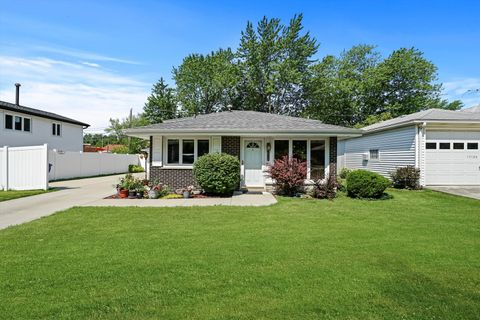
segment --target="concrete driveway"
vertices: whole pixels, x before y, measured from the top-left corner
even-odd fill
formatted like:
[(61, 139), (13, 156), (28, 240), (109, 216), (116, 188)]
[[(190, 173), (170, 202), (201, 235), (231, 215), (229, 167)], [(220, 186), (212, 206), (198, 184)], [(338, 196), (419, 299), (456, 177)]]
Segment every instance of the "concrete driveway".
[(59, 191), (52, 192), (23, 198), (0, 202), (0, 230), (9, 226), (28, 222), (46, 216), (50, 215), (58, 211), (65, 210), (74, 206), (86, 205), (115, 193), (114, 186), (124, 174), (119, 175), (91, 178), (63, 181), (50, 183), (50, 187), (59, 188)]
[(447, 193), (457, 195), (471, 198), (478, 199), (480, 200), (480, 186), (430, 186), (432, 187), (428, 187), (428, 188), (433, 190)]
[[(220, 205), (243, 206), (265, 206), (273, 204), (277, 202), (274, 196), (268, 193), (252, 194), (244, 194), (228, 198), (182, 199), (164, 199), (148, 200), (126, 199), (118, 200), (105, 198), (115, 193), (115, 185), (124, 174), (120, 175), (63, 181), (50, 183), (51, 187), (59, 188), (61, 190), (53, 192), (12, 200), (0, 202), (0, 229), (34, 220), (76, 206), (138, 206), (161, 207), (184, 206), (203, 206)], [(144, 177), (144, 173), (133, 174), (139, 178)]]

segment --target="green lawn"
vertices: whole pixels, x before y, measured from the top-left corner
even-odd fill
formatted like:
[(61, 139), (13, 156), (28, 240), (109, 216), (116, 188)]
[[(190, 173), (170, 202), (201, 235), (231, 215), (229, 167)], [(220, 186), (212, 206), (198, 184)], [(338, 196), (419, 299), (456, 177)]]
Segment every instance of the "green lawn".
[(54, 189), (51, 189), (47, 190), (15, 190), (1, 191), (0, 189), (0, 202), (24, 197), (36, 195), (48, 192), (54, 191)]
[(187, 208), (75, 208), (34, 222), (0, 231), (0, 318), (101, 319), (326, 319), (478, 319), (480, 312), (480, 201), (428, 191), (390, 191), (394, 199), (382, 201), (360, 201), (342, 197), (332, 202), (282, 198), (276, 206), (260, 208), (221, 207)]

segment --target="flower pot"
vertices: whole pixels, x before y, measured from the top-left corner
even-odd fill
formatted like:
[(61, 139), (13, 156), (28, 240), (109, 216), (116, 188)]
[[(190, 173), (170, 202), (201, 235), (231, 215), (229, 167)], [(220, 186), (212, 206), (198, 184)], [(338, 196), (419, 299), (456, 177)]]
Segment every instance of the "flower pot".
[(133, 199), (136, 198), (136, 191), (134, 190), (129, 190), (128, 193), (128, 197), (129, 199)]
[(128, 190), (126, 189), (119, 189), (119, 190), (118, 194), (120, 198), (127, 198), (128, 196)]
[(159, 195), (157, 190), (150, 190), (148, 193), (149, 200), (150, 199), (157, 199)]
[(184, 191), (183, 194), (183, 198), (186, 199), (190, 198), (190, 192), (188, 191)]
[(142, 199), (144, 195), (144, 192), (140, 191), (137, 191), (136, 195), (137, 199)]

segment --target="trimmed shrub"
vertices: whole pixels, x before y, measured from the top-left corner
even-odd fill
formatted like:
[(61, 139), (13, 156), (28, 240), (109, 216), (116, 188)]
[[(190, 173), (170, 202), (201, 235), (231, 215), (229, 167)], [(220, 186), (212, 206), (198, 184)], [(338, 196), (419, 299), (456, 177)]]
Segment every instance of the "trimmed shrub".
[(420, 169), (416, 168), (413, 166), (409, 166), (403, 167), (397, 168), (393, 173), (392, 171), (391, 175), (392, 180), (394, 188), (415, 190), (420, 189)]
[(318, 180), (314, 182), (314, 184), (313, 197), (321, 199), (327, 199), (332, 200), (336, 197), (337, 187), (338, 185), (335, 178), (331, 176), (329, 176), (325, 178), (327, 179), (322, 180)]
[(348, 175), (352, 170), (351, 170), (347, 168), (342, 168), (340, 172), (339, 177), (342, 179), (346, 179)]
[(128, 154), (129, 152), (130, 151), (128, 146), (124, 145), (119, 145), (121, 146), (115, 146), (111, 151), (112, 153), (121, 154)]
[(194, 164), (193, 171), (196, 180), (198, 184), (206, 193), (210, 194), (225, 195), (232, 194), (240, 185), (240, 162), (236, 157), (223, 153), (213, 153), (211, 154), (207, 154), (198, 158)]
[(281, 159), (275, 160), (274, 164), (267, 168), (266, 172), (275, 182), (276, 193), (281, 195), (294, 196), (299, 192), (304, 185), (307, 172), (307, 163), (294, 158), (290, 158), (284, 155)]
[(141, 166), (130, 164), (128, 167), (128, 172), (133, 173), (135, 173), (144, 172), (144, 168)]
[(381, 198), (386, 188), (390, 186), (391, 182), (386, 178), (376, 173), (370, 171), (364, 170), (356, 170), (349, 173), (347, 177), (347, 192), (348, 196), (356, 198)]

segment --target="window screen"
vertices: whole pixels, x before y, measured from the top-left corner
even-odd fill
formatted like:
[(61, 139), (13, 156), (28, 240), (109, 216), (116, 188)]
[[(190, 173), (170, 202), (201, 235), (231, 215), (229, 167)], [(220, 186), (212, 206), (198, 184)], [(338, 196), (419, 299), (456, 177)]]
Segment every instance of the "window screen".
[(209, 153), (209, 140), (198, 140), (197, 150), (198, 156), (199, 157)]
[(13, 116), (11, 115), (5, 115), (5, 129), (13, 129)]
[(182, 140), (182, 163), (185, 164), (193, 164), (194, 160), (194, 140)]
[(27, 132), (30, 132), (31, 130), (31, 119), (29, 118), (24, 118), (24, 123), (23, 130)]
[(310, 145), (311, 167), (310, 178), (313, 180), (323, 179), (325, 172), (325, 140), (312, 140)]
[(15, 130), (20, 130), (21, 132), (22, 128), (22, 117), (18, 116), (15, 116), (14, 126)]
[(295, 158), (296, 158), (302, 161), (306, 161), (307, 159), (307, 141), (303, 140), (293, 140), (292, 143), (292, 157)]
[(377, 149), (372, 149), (370, 150), (369, 151), (370, 155), (370, 159), (373, 160), (378, 160), (379, 158), (379, 150)]
[(274, 145), (274, 159), (276, 160), (281, 158), (284, 156), (288, 156), (289, 154), (289, 141), (287, 140), (275, 140)]
[(176, 140), (168, 140), (167, 155), (167, 163), (172, 164), (178, 164), (179, 162), (179, 140), (175, 139)]

